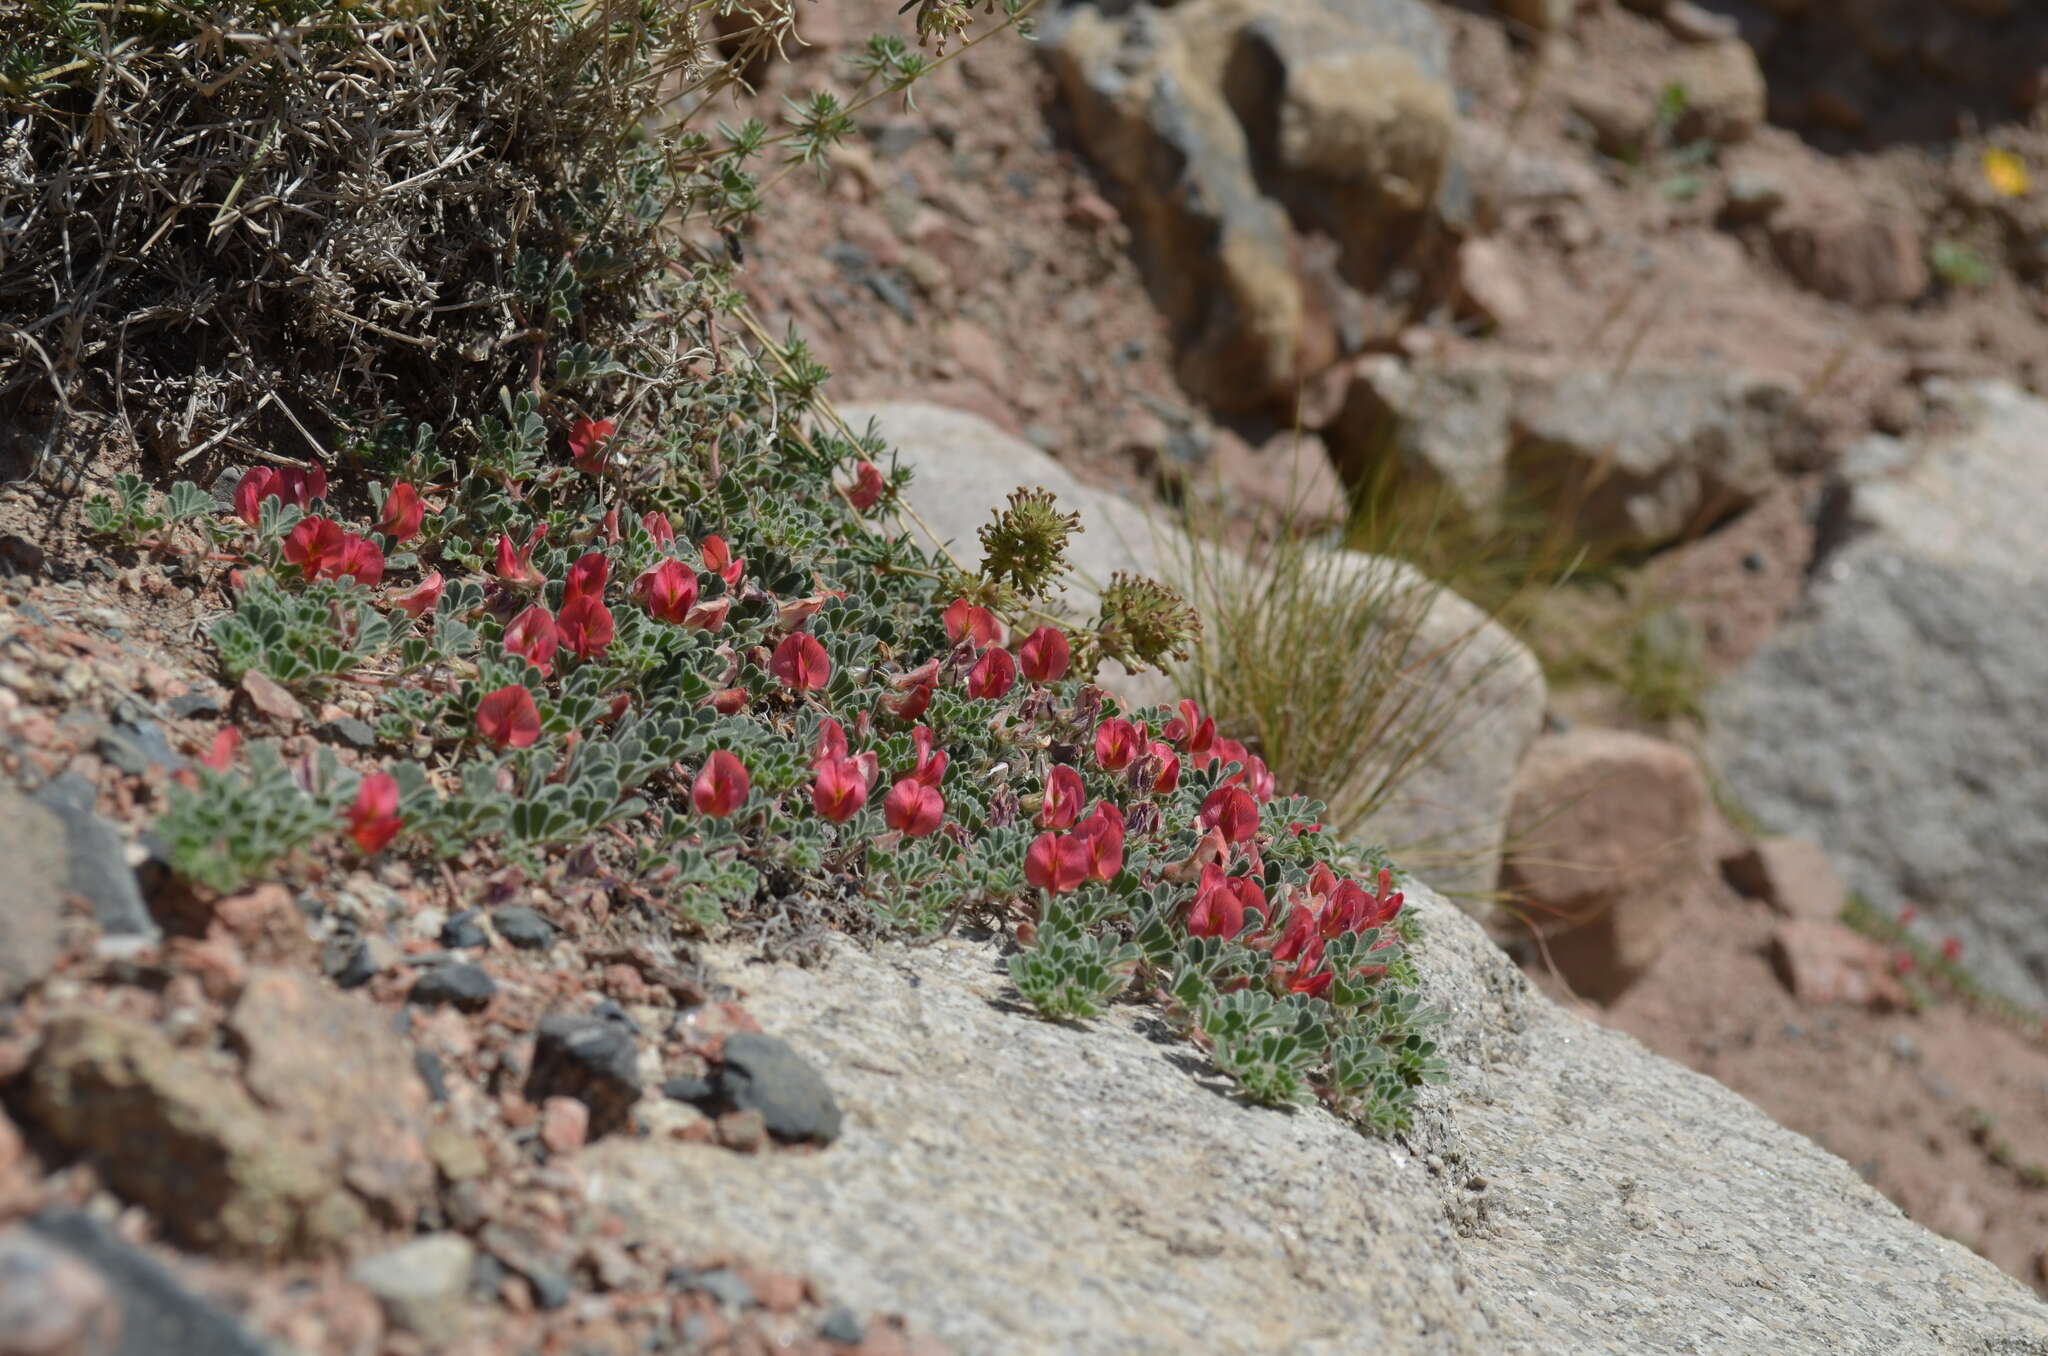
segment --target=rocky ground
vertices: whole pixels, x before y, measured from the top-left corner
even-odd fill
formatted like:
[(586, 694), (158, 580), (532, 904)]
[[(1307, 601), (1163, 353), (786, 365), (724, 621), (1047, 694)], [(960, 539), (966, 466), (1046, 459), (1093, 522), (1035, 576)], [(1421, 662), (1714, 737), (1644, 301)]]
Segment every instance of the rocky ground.
[[(1396, 435), (1415, 469), (1480, 498), (1505, 491), (1531, 429), (1573, 466), (1614, 453), (1606, 410), (1690, 432), (1644, 450), (1629, 490), (1584, 515), (1588, 536), (1622, 541), (1703, 633), (1714, 670), (1737, 675), (1810, 611), (1840, 537), (1846, 466), (1885, 466), (1967, 424), (1941, 382), (1982, 377), (2042, 389), (2044, 194), (2000, 192), (1987, 148), (2048, 174), (2033, 14), (1918, 24), (1911, 6), (1857, 5), (1852, 20), (1678, 0), (1666, 6), (1433, 6), (1413, 43), (1433, 186), (1375, 246), (1397, 262), (1368, 287), (1348, 243), (1281, 218), (1282, 281), (1265, 291), (1172, 252), (1177, 238), (1073, 96), (1085, 57), (998, 41), (941, 71), (913, 109), (876, 107), (821, 181), (792, 175), (741, 276), (771, 331), (795, 325), (832, 369), (840, 401), (908, 397), (972, 412), (1050, 452), (1087, 483), (1332, 521), (1371, 448)], [(109, 554), (82, 541), (74, 503), (16, 484), (0, 496), (0, 770), (0, 857), (25, 908), (0, 913), (0, 1354), (257, 1351), (265, 1338), (308, 1352), (923, 1351), (939, 1345), (859, 1275), (770, 1271), (621, 1202), (603, 1169), (653, 1172), (635, 1145), (682, 1145), (657, 1198), (691, 1203), (708, 1183), (820, 1156), (842, 1119), (817, 1070), (749, 1014), (748, 985), (770, 995), (770, 1017), (834, 1028), (792, 995), (787, 965), (742, 978), (743, 960), (814, 955), (818, 935), (795, 926), (728, 953), (701, 955), (588, 861), (539, 879), (479, 858), (430, 879), (314, 861), (302, 895), (270, 886), (186, 913), (143, 826), (227, 724), (286, 737), (305, 756), (364, 738), (357, 712), (304, 709), (261, 683), (225, 690), (197, 638), (224, 596), (208, 567)], [(1689, 751), (1713, 732), (1643, 716), (1614, 685), (1555, 686), (1549, 732), (1515, 788), (1525, 846), (1562, 831), (1555, 785), (1585, 776), (1566, 837), (1508, 867), (1525, 909), (1605, 913), (1517, 951), (1539, 986), (1743, 1095), (1843, 1158), (1914, 1217), (2048, 1292), (2048, 1040), (2028, 1014), (1978, 1000), (1963, 982), (2004, 926), (1928, 911), (1917, 952), (1842, 927), (1851, 887), (1891, 909), (1857, 858), (1846, 885), (1799, 847), (1765, 850), (1724, 822)], [(852, 41), (888, 22), (892, 0), (810, 6), (809, 49), (761, 73), (764, 100), (839, 76)], [(1448, 1195), (1412, 1206), (1417, 1230), (1499, 1241), (1523, 1225), (1488, 1223), (1487, 1183), (1424, 1149)], [(1218, 346), (1208, 295), (1290, 318), (1256, 353)], [(1214, 1257), (1229, 1244), (1125, 1205), (1167, 1257)], [(1701, 487), (1699, 461), (1732, 440), (1770, 449), (1742, 478)], [(989, 1147), (907, 1124), (899, 1133), (956, 1163)], [(1612, 643), (1592, 632), (1530, 637), (1547, 660)], [(839, 1069), (879, 1106), (901, 1068)], [(1578, 851), (1598, 889), (1536, 869)], [(1436, 450), (1499, 446), (1472, 477)], [(1256, 244), (1274, 214), (1249, 203), (1231, 223)], [(1860, 843), (1843, 818), (1777, 826)], [(958, 1008), (1003, 1040), (999, 1006), (979, 998)], [(741, 1229), (781, 1206), (723, 1198)], [(1635, 784), (1640, 803), (1603, 816), (1599, 795)], [(1433, 1304), (1465, 1284), (1449, 1267), (1427, 1281)], [(1962, 970), (1933, 959), (1951, 933), (1964, 940)], [(1984, 822), (2011, 823), (2010, 801), (1986, 792)]]
[[(1899, 4), (1795, 15), (1775, 4), (1430, 6), (1435, 33), (1408, 42), (1454, 91), (1449, 174), (1387, 285), (1361, 290), (1296, 203), (1290, 267), (1307, 306), (1237, 293), (1289, 316), (1271, 400), (1223, 399), (1198, 362), (1208, 323), (1196, 293), (1240, 286), (1157, 220), (1164, 189), (1129, 146), (1135, 124), (1077, 109), (1070, 72), (1089, 58), (1059, 17), (1038, 53), (1004, 44), (942, 72), (916, 110), (876, 111), (858, 144), (749, 243), (747, 286), (767, 315), (800, 326), (853, 399), (913, 398), (971, 411), (1051, 452), (1083, 480), (1140, 494), (1183, 485), (1247, 515), (1290, 505), (1327, 520), (1341, 492), (1330, 471), (1391, 436), (1434, 474), (1483, 496), (1501, 485), (1458, 465), (1474, 444), (1505, 450), (1533, 430), (1599, 458), (1660, 424), (1696, 430), (1642, 452), (1648, 490), (1585, 523), (1590, 539), (1656, 547), (1634, 578), (1698, 629), (1707, 678), (1740, 672), (1809, 601), (1848, 534), (1851, 492), (1881, 477), (1970, 422), (1956, 382), (2044, 388), (2043, 192), (1999, 178), (2008, 162), (2043, 170), (2039, 15), (1964, 7), (1936, 19)], [(1791, 920), (1730, 886), (1713, 860), (1669, 890), (1636, 889), (1656, 921), (1625, 960), (1604, 937), (1574, 974), (1525, 958), (1557, 993), (1624, 985), (1595, 1015), (1735, 1088), (1835, 1150), (1914, 1214), (2048, 1292), (2048, 1047), (2028, 1019), (2007, 1023), (1934, 981), (1908, 1006), (1891, 970), (1906, 960), (1833, 922), (1851, 888), (1895, 911), (1921, 898), (1923, 951), (1964, 933), (1966, 966), (1999, 965), (2013, 932), (1979, 932), (1935, 891), (1898, 890), (1899, 860), (1866, 872), (1857, 860), (1806, 942), (1875, 982), (1878, 993), (1798, 988), (1776, 936)], [(1553, 729), (1618, 726), (1697, 746), (1703, 733), (1692, 713), (1649, 715), (1621, 682), (1635, 613), (1591, 589), (1560, 595), (1528, 640), (1551, 668)], [(768, 99), (829, 79), (848, 41), (881, 25), (886, 4), (843, 4), (808, 30), (817, 46), (763, 73)], [(1772, 449), (1749, 479), (1703, 490), (1685, 478), (1732, 439)], [(2029, 860), (2010, 832), (1977, 833), (1947, 869), (1958, 878)], [(1846, 851), (1844, 825), (1803, 821), (1797, 796), (1760, 787), (1775, 827), (1816, 833)], [(2009, 827), (2026, 802), (2017, 788), (1983, 811)], [(1170, 61), (1144, 45), (1125, 49), (1122, 71)], [(1943, 817), (1938, 769), (1915, 817)], [(1588, 853), (1613, 850), (1598, 822), (1582, 826)], [(2040, 673), (2033, 652), (2000, 671)]]

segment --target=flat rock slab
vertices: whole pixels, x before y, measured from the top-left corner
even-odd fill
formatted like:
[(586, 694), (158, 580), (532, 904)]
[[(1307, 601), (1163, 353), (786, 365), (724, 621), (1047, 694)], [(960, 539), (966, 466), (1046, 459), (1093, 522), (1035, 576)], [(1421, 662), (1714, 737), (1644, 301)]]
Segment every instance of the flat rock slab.
[(1144, 1006), (1122, 1006), (1088, 1026), (1044, 1023), (1019, 1004), (993, 944), (961, 939), (869, 954), (843, 943), (819, 971), (719, 958), (759, 1019), (826, 1072), (847, 1115), (842, 1139), (825, 1153), (741, 1156), (707, 1145), (617, 1139), (592, 1147), (578, 1164), (598, 1196), (682, 1247), (811, 1275), (827, 1299), (870, 1312), (893, 1312), (958, 1349), (984, 1353), (1278, 1352), (1639, 1353), (2048, 1353), (2048, 1309), (1987, 1262), (1913, 1224), (1839, 1161), (1726, 1090), (1538, 997), (1475, 925), (1424, 887), (1410, 888), (1428, 937), (1420, 956), (1432, 998), (1451, 1012), (1441, 1035), (1454, 1077), (1430, 1095), (1415, 1133), (1397, 1141), (1368, 1138), (1317, 1109), (1282, 1112), (1247, 1106)]

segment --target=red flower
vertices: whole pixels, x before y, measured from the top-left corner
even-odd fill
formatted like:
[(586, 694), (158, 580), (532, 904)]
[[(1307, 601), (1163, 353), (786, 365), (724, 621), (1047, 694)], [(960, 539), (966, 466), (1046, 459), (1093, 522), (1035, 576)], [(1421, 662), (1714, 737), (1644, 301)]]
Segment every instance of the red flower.
[(987, 650), (969, 672), (967, 683), (969, 695), (977, 699), (999, 699), (1011, 689), (1015, 682), (1016, 670), (1015, 662), (1006, 650), (996, 647)]
[(745, 687), (731, 687), (712, 693), (704, 702), (721, 714), (731, 715), (746, 708), (751, 695)]
[(1086, 845), (1088, 874), (1090, 878), (1105, 882), (1113, 879), (1122, 869), (1127, 825), (1120, 810), (1110, 802), (1099, 801), (1089, 816), (1077, 824), (1072, 837)]
[(347, 813), (350, 835), (363, 853), (372, 854), (378, 852), (397, 834), (404, 822), (397, 812), (399, 800), (399, 787), (394, 777), (386, 772), (375, 772), (363, 778), (353, 803)]
[(1025, 877), (1032, 886), (1060, 894), (1075, 889), (1089, 877), (1089, 847), (1086, 841), (1074, 835), (1065, 835), (1049, 831), (1040, 835), (1028, 848), (1025, 860)]
[(657, 545), (665, 547), (673, 543), (676, 534), (666, 514), (656, 511), (649, 511), (643, 515), (642, 524)]
[(639, 576), (632, 587), (632, 596), (644, 605), (652, 615), (661, 620), (674, 624), (683, 624), (696, 602), (699, 590), (695, 573), (679, 560), (668, 559)]
[(294, 526), (283, 544), (283, 558), (286, 563), (297, 566), (308, 580), (331, 577), (339, 573), (343, 555), (351, 538), (339, 524), (320, 516), (307, 516)]
[(199, 756), (199, 761), (214, 772), (224, 772), (231, 763), (241, 739), (241, 733), (237, 727), (230, 725), (217, 732), (207, 753)]
[(401, 544), (420, 532), (425, 514), (425, 506), (414, 487), (405, 481), (392, 486), (385, 498), (378, 530)]
[(519, 655), (545, 674), (549, 672), (561, 638), (555, 619), (542, 604), (535, 603), (517, 616), (505, 629), (502, 639), (503, 648), (508, 653)]
[(1018, 656), (1024, 675), (1033, 682), (1053, 682), (1064, 676), (1070, 664), (1070, 644), (1064, 631), (1056, 627), (1044, 626), (1034, 631), (1019, 649)]
[(705, 570), (719, 575), (729, 587), (736, 586), (743, 575), (745, 559), (732, 556), (728, 545), (721, 536), (714, 534), (706, 537), (700, 545)]
[(536, 587), (544, 582), (531, 563), (533, 553), (536, 547), (545, 537), (547, 529), (545, 524), (539, 524), (533, 529), (523, 548), (515, 549), (509, 536), (501, 532), (496, 549), (495, 572), (498, 578), (508, 584), (520, 587)]
[(949, 755), (944, 749), (934, 749), (934, 734), (927, 726), (917, 726), (912, 733), (917, 756), (911, 777), (923, 785), (935, 788), (942, 781), (949, 763)]
[(800, 692), (823, 689), (829, 682), (832, 670), (830, 658), (822, 645), (808, 633), (793, 633), (778, 644), (770, 659), (769, 672), (787, 687)]
[(617, 429), (611, 420), (578, 419), (572, 424), (568, 440), (574, 467), (588, 474), (601, 475), (606, 468), (609, 456), (606, 444)]
[(848, 502), (858, 511), (865, 512), (881, 499), (885, 487), (881, 472), (870, 462), (863, 460), (857, 463), (855, 483), (847, 493)]
[(812, 792), (812, 804), (819, 814), (833, 822), (843, 822), (851, 818), (866, 802), (870, 789), (863, 767), (858, 761), (846, 758), (832, 758), (817, 765)]
[(1095, 733), (1094, 746), (1095, 756), (1099, 765), (1107, 771), (1118, 771), (1130, 765), (1143, 747), (1139, 730), (1131, 721), (1120, 717), (1113, 717), (1102, 722)]
[(593, 594), (579, 593), (572, 596), (565, 602), (556, 615), (556, 627), (562, 643), (582, 661), (602, 656), (615, 636), (615, 620), (607, 606)]
[(741, 807), (747, 799), (750, 788), (750, 776), (744, 764), (732, 753), (720, 749), (710, 754), (692, 783), (692, 803), (698, 812), (716, 818), (728, 817)]
[(691, 608), (684, 619), (684, 626), (713, 633), (722, 627), (732, 604), (732, 598), (728, 595), (700, 602)]
[(340, 557), (335, 567), (335, 576), (350, 575), (365, 587), (373, 587), (381, 582), (385, 562), (382, 548), (372, 539), (349, 534), (345, 537)]
[(943, 797), (936, 788), (922, 783), (914, 776), (899, 779), (884, 798), (883, 809), (885, 821), (889, 827), (913, 838), (927, 836), (938, 829), (944, 816), (945, 804)]
[(943, 620), (950, 640), (957, 646), (964, 636), (970, 638), (977, 651), (999, 642), (1002, 637), (1001, 627), (992, 613), (986, 608), (971, 604), (964, 598), (958, 598), (944, 611)]
[(1192, 766), (1197, 770), (1203, 769), (1212, 758), (1216, 732), (1214, 720), (1203, 715), (1198, 705), (1193, 700), (1183, 699), (1179, 704), (1180, 715), (1167, 723), (1161, 734), (1168, 742), (1180, 745), (1189, 755)]
[(278, 475), (274, 469), (266, 467), (254, 467), (244, 473), (237, 485), (233, 500), (237, 515), (250, 526), (260, 525), (261, 505), (267, 498), (279, 496)]
[(589, 552), (580, 557), (571, 568), (565, 584), (564, 604), (578, 597), (587, 595), (600, 600), (609, 576), (609, 558), (598, 552)]
[(286, 467), (277, 469), (273, 474), (274, 492), (285, 501), (304, 509), (309, 508), (314, 500), (325, 499), (327, 495), (327, 477), (323, 467), (316, 466), (308, 468)]
[(440, 572), (434, 571), (412, 590), (395, 595), (390, 600), (391, 604), (415, 618), (421, 617), (434, 610), (444, 590), (445, 582)]
[(1152, 741), (1150, 748), (1151, 756), (1158, 762), (1159, 768), (1153, 782), (1155, 792), (1169, 793), (1176, 789), (1180, 773), (1180, 760), (1170, 745), (1160, 741)]
[(1235, 784), (1216, 787), (1205, 799), (1200, 812), (1200, 822), (1203, 828), (1215, 827), (1220, 829), (1227, 843), (1247, 842), (1257, 833), (1259, 826), (1258, 806), (1248, 791)]
[(532, 694), (523, 686), (514, 684), (485, 695), (478, 707), (477, 724), (479, 732), (496, 747), (524, 748), (536, 742), (540, 734), (539, 714)]
[(1941, 954), (1949, 963), (1955, 963), (1959, 961), (1963, 950), (1963, 943), (1959, 937), (1951, 935), (1944, 938), (1941, 944)]
[(1046, 780), (1038, 822), (1044, 828), (1065, 829), (1074, 825), (1079, 816), (1085, 797), (1085, 790), (1079, 775), (1071, 766), (1054, 766)]
[(835, 718), (827, 717), (820, 722), (817, 742), (809, 764), (814, 770), (829, 762), (840, 761), (848, 758), (849, 742), (843, 727)]
[(1221, 866), (1211, 863), (1203, 866), (1201, 881), (1188, 922), (1188, 933), (1197, 936), (1237, 937), (1245, 928), (1247, 909), (1257, 909), (1262, 915), (1266, 908), (1266, 896), (1258, 882), (1248, 877), (1225, 877)]

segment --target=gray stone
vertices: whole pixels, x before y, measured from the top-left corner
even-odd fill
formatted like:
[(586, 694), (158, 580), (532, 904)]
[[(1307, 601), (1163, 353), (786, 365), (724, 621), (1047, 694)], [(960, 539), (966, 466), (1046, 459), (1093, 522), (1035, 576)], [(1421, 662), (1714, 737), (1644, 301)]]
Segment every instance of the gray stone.
[(19, 1226), (0, 1229), (0, 1356), (114, 1356), (120, 1339), (121, 1317), (119, 1304), (106, 1280), (80, 1258)]
[(112, 1348), (113, 1356), (268, 1356), (270, 1348), (231, 1316), (191, 1291), (157, 1260), (120, 1238), (113, 1230), (78, 1211), (52, 1206), (28, 1221), (29, 1231), (89, 1265), (112, 1290), (120, 1308), (119, 1343)]
[[(1418, 658), (1418, 681), (1432, 685), (1428, 703), (1455, 702), (1457, 710), (1441, 707), (1443, 735), (1387, 802), (1366, 822), (1338, 824), (1338, 829), (1430, 859), (1426, 874), (1438, 887), (1466, 896), (1490, 890), (1495, 881), (1514, 768), (1540, 728), (1546, 696), (1540, 667), (1528, 650), (1467, 600), (1395, 562), (1352, 552), (1334, 552), (1317, 561), (1319, 585), (1338, 595), (1388, 586), (1405, 595), (1421, 619), (1399, 642)], [(976, 531), (1016, 486), (1043, 486), (1083, 516), (1083, 529), (1068, 552), (1080, 578), (1051, 604), (1080, 619), (1094, 615), (1097, 587), (1120, 569), (1190, 588), (1199, 557), (1211, 579), (1243, 566), (1213, 551), (1201, 556), (1169, 519), (1114, 494), (1086, 487), (1056, 461), (976, 416), (931, 405), (896, 403), (842, 407), (841, 413), (857, 433), (873, 419), (902, 461), (917, 472), (905, 495), (918, 523), (904, 525), (924, 543), (951, 543), (965, 568), (979, 565)], [(1180, 696), (1179, 685), (1154, 673), (1130, 674), (1111, 663), (1099, 681), (1130, 706), (1169, 704)]]
[(317, 725), (314, 733), (321, 739), (365, 751), (375, 749), (377, 742), (375, 731), (366, 721), (352, 717), (343, 717)]
[(2048, 478), (2041, 474), (2041, 448), (2048, 443), (2048, 403), (1999, 383), (1938, 388), (1966, 427), (1917, 445), (1914, 465), (1894, 478), (1859, 481), (1852, 487), (1849, 514), (1857, 534), (1822, 567), (1805, 619), (1787, 626), (1746, 668), (1712, 694), (1708, 703), (1713, 760), (1739, 803), (1775, 832), (1806, 834), (1822, 842), (1854, 891), (1887, 913), (1916, 906), (1934, 929), (1961, 937), (1971, 972), (1989, 985), (2035, 1007), (2048, 1006), (2048, 922), (2040, 882), (2048, 876), (2048, 541)]
[(62, 821), (66, 858), (66, 889), (87, 899), (104, 934), (156, 938), (161, 932), (148, 912), (133, 870), (128, 866), (124, 837), (95, 812), (96, 791), (84, 778), (75, 773), (67, 773), (44, 786), (35, 796), (36, 803)]
[(1814, 469), (1825, 455), (1819, 429), (1790, 389), (1772, 380), (1719, 369), (1635, 368), (1619, 373), (1554, 359), (1490, 356), (1408, 364), (1391, 357), (1374, 357), (1357, 364), (1342, 411), (1324, 434), (1341, 469), (1354, 480), (1368, 480), (1386, 465), (1405, 482), (1442, 486), (1482, 521), (1508, 506), (1549, 508), (1567, 515), (1578, 539), (1633, 548), (1661, 546), (1756, 502), (1796, 471)]
[(0, 787), (0, 861), (7, 864), (0, 876), (0, 1003), (8, 1002), (48, 972), (62, 952), (63, 902), (68, 876), (64, 823), (55, 813), (6, 787)]
[(409, 990), (408, 1001), (423, 1005), (451, 1004), (465, 1011), (480, 1011), (497, 992), (496, 982), (487, 972), (472, 964), (456, 962), (433, 965), (425, 969)]
[(467, 1287), (476, 1256), (473, 1245), (460, 1235), (444, 1233), (425, 1236), (357, 1263), (350, 1274), (376, 1297), (393, 1325), (432, 1341), (449, 1342), (460, 1336)]
[(843, 1117), (829, 1086), (816, 1067), (781, 1039), (755, 1032), (737, 1032), (725, 1038), (717, 1083), (720, 1096), (736, 1109), (760, 1111), (767, 1131), (779, 1140), (830, 1142), (839, 1136)]
[(555, 937), (555, 928), (547, 918), (532, 908), (520, 905), (507, 905), (494, 910), (491, 915), (492, 926), (507, 943), (522, 949), (545, 950), (551, 946)]
[(637, 1070), (637, 1043), (632, 1032), (621, 1024), (596, 1017), (557, 1014), (543, 1018), (537, 1031), (535, 1050), (524, 1095), (536, 1105), (552, 1096), (568, 1096), (582, 1101), (590, 1110), (589, 1132), (591, 1139), (630, 1124), (631, 1108), (642, 1092)]
[(489, 938), (479, 922), (480, 910), (466, 909), (444, 922), (438, 932), (438, 940), (441, 946), (449, 950), (456, 950), (482, 947), (488, 944)]
[(1411, 886), (1427, 998), (1449, 1012), (1438, 1036), (1451, 1081), (1430, 1093), (1412, 1134), (1373, 1140), (1318, 1109), (1263, 1110), (1213, 1090), (1192, 1047), (1165, 1038), (1148, 1008), (1120, 1005), (1085, 1027), (1041, 1022), (1020, 1008), (994, 945), (960, 938), (871, 954), (841, 941), (820, 969), (752, 963), (739, 947), (716, 953), (760, 1019), (833, 1068), (849, 1121), (830, 1155), (740, 1157), (711, 1145), (614, 1139), (588, 1149), (579, 1166), (593, 1198), (687, 1255), (719, 1250), (738, 1262), (800, 1274), (859, 1312), (895, 1312), (952, 1348), (980, 1353), (1423, 1352), (1537, 1355), (1671, 1351), (1877, 1356), (2048, 1350), (2048, 1308), (1987, 1262), (1913, 1224), (1839, 1161), (1730, 1092), (1542, 999), (1474, 924), (1425, 887)]

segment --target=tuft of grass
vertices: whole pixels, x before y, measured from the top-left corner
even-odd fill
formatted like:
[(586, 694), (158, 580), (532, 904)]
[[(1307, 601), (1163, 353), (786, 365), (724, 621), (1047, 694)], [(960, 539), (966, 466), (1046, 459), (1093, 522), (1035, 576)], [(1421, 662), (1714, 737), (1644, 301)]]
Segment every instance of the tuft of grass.
[(1345, 537), (1302, 532), (1284, 511), (1262, 525), (1241, 555), (1211, 545), (1210, 525), (1191, 515), (1186, 543), (1167, 571), (1207, 622), (1203, 639), (1177, 676), (1224, 728), (1241, 732), (1283, 785), (1327, 804), (1334, 823), (1351, 827), (1369, 819), (1470, 720), (1479, 691), (1513, 653), (1469, 654), (1490, 617), (1483, 605), (1461, 623), (1446, 626), (1438, 610), (1448, 589), (1409, 561), (1430, 555), (1431, 535), (1425, 526), (1411, 551), (1406, 540), (1369, 532), (1383, 549), (1370, 553), (1351, 548)]

